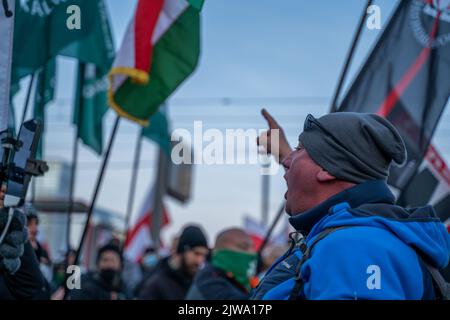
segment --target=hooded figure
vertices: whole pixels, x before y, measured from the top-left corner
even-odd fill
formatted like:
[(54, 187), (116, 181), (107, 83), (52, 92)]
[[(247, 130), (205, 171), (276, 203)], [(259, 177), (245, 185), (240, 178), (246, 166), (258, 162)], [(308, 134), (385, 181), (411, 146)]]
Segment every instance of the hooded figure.
[[(440, 222), (431, 206), (409, 209), (395, 205), (396, 200), (386, 183), (391, 162), (402, 164), (406, 158), (405, 146), (396, 129), (386, 120), (376, 115), (341, 112), (327, 115), (317, 119), (310, 115), (306, 119), (303, 132), (299, 137), (299, 145), (295, 150), (284, 156), (282, 163), (286, 170), (285, 178), (288, 186), (286, 208), (291, 225), (305, 237), (296, 243), (274, 263), (252, 294), (253, 299), (436, 299), (436, 292), (427, 264), (436, 269), (445, 268), (449, 262), (450, 246), (450, 237), (444, 225)], [(273, 128), (275, 121), (269, 116)]]

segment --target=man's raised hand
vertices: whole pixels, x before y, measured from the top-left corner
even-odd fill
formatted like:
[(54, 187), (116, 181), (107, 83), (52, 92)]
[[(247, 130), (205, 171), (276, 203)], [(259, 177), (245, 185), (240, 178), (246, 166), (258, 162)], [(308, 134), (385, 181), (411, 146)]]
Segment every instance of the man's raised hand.
[[(290, 153), (292, 149), (290, 147), (283, 130), (273, 117), (270, 114), (266, 109), (262, 109), (261, 113), (267, 122), (269, 129), (261, 134), (257, 139), (257, 144), (263, 148), (266, 153), (271, 154), (280, 162)], [(278, 141), (272, 141), (272, 136), (276, 131), (278, 136)], [(275, 145), (272, 145), (272, 142), (275, 142)]]

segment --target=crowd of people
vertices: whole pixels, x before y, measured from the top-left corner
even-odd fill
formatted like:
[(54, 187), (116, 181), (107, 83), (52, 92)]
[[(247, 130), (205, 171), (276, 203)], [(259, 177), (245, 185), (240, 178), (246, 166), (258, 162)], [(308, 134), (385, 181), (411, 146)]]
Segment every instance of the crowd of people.
[[(61, 264), (52, 265), (51, 259), (37, 239), (39, 219), (32, 208), (24, 209), (25, 213), (15, 210), (8, 234), (0, 244), (0, 299), (41, 299), (106, 300), (134, 299), (169, 300), (232, 300), (338, 299), (405, 299), (409, 300), (449, 298), (448, 285), (440, 272), (448, 266), (450, 251), (450, 235), (432, 207), (404, 208), (395, 205), (395, 197), (387, 185), (390, 163), (404, 164), (406, 157), (406, 148), (400, 135), (391, 123), (377, 115), (341, 112), (327, 115), (317, 119), (308, 115), (296, 149), (291, 149), (280, 126), (267, 112), (263, 111), (270, 128), (259, 140), (269, 153), (277, 153), (276, 157), (286, 170), (284, 177), (287, 183), (286, 208), (290, 223), (295, 229), (286, 248), (270, 248), (258, 254), (249, 234), (238, 228), (227, 228), (217, 235), (213, 248), (209, 248), (205, 234), (199, 225), (189, 225), (183, 228), (173, 244), (170, 254), (161, 257), (158, 248), (146, 248), (138, 266), (124, 258), (122, 244), (114, 240), (98, 249), (95, 269), (81, 275), (80, 287), (67, 290), (65, 267), (74, 263), (74, 251), (69, 251)], [(270, 144), (271, 129), (280, 130), (280, 146), (275, 150)], [(5, 228), (7, 213), (2, 211), (0, 215), (0, 231)]]
[[(69, 250), (62, 261), (53, 264), (48, 253), (38, 240), (39, 220), (37, 212), (30, 204), (15, 212), (19, 216), (24, 216), (28, 242), (24, 245), (28, 248), (26, 260), (22, 255), (22, 264), (20, 268), (27, 267), (24, 273), (28, 278), (31, 286), (35, 285), (34, 295), (18, 295), (15, 289), (23, 284), (12, 282), (13, 288), (5, 282), (5, 287), (12, 289), (10, 293), (2, 295), (0, 290), (0, 299), (19, 298), (46, 299), (60, 300), (65, 298), (75, 300), (127, 300), (131, 299), (150, 300), (220, 300), (224, 299), (241, 300), (249, 300), (251, 288), (257, 283), (257, 269), (258, 257), (252, 237), (241, 228), (231, 228), (224, 230), (217, 235), (213, 249), (209, 248), (207, 238), (201, 225), (186, 225), (174, 240), (168, 255), (163, 256), (160, 251), (153, 247), (149, 247), (144, 250), (138, 262), (131, 261), (125, 258), (122, 244), (115, 238), (98, 249), (94, 270), (88, 270), (81, 275), (79, 288), (68, 288), (67, 283), (67, 268), (75, 263), (76, 250)], [(268, 252), (282, 252), (285, 248), (278, 246), (268, 246), (261, 265), (265, 269), (269, 267), (273, 261), (273, 256)], [(15, 279), (20, 272), (13, 275), (3, 275), (7, 278)], [(33, 262), (26, 265), (27, 259)]]
[[(45, 283), (36, 299), (63, 299), (67, 289), (66, 298), (76, 300), (127, 300), (131, 299), (148, 300), (247, 300), (252, 288), (258, 281), (258, 272), (257, 268), (258, 256), (251, 236), (239, 228), (231, 228), (224, 230), (217, 235), (213, 249), (209, 248), (207, 238), (201, 227), (197, 225), (189, 225), (183, 228), (179, 236), (175, 238), (169, 255), (161, 256), (159, 251), (152, 247), (145, 249), (138, 263), (126, 259), (120, 244), (115, 238), (98, 249), (95, 268), (86, 272), (81, 276), (79, 288), (68, 289), (65, 285), (65, 269), (74, 262), (76, 252), (70, 249), (63, 262), (52, 265), (47, 252), (36, 239), (38, 219), (34, 212), (30, 211), (27, 215), (29, 242), (34, 250)], [(273, 254), (264, 254), (262, 268), (268, 268), (273, 260)], [(277, 245), (267, 247), (268, 252), (283, 252), (284, 248)]]

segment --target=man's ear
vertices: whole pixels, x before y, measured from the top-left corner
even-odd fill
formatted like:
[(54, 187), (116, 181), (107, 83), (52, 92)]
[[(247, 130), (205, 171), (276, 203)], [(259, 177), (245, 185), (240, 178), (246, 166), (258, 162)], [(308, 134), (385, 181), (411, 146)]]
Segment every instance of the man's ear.
[(326, 182), (336, 180), (336, 177), (335, 177), (328, 172), (322, 168), (317, 172), (316, 177), (319, 182)]

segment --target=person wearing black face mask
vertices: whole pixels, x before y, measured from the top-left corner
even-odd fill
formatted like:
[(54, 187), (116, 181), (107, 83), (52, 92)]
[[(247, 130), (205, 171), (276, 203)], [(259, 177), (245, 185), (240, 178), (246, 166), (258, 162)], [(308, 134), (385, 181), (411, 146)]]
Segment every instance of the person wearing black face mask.
[(81, 278), (81, 289), (73, 289), (70, 293), (71, 300), (124, 300), (132, 298), (121, 278), (123, 262), (120, 250), (116, 245), (109, 244), (99, 249), (97, 257), (97, 270), (93, 272), (89, 272)]

